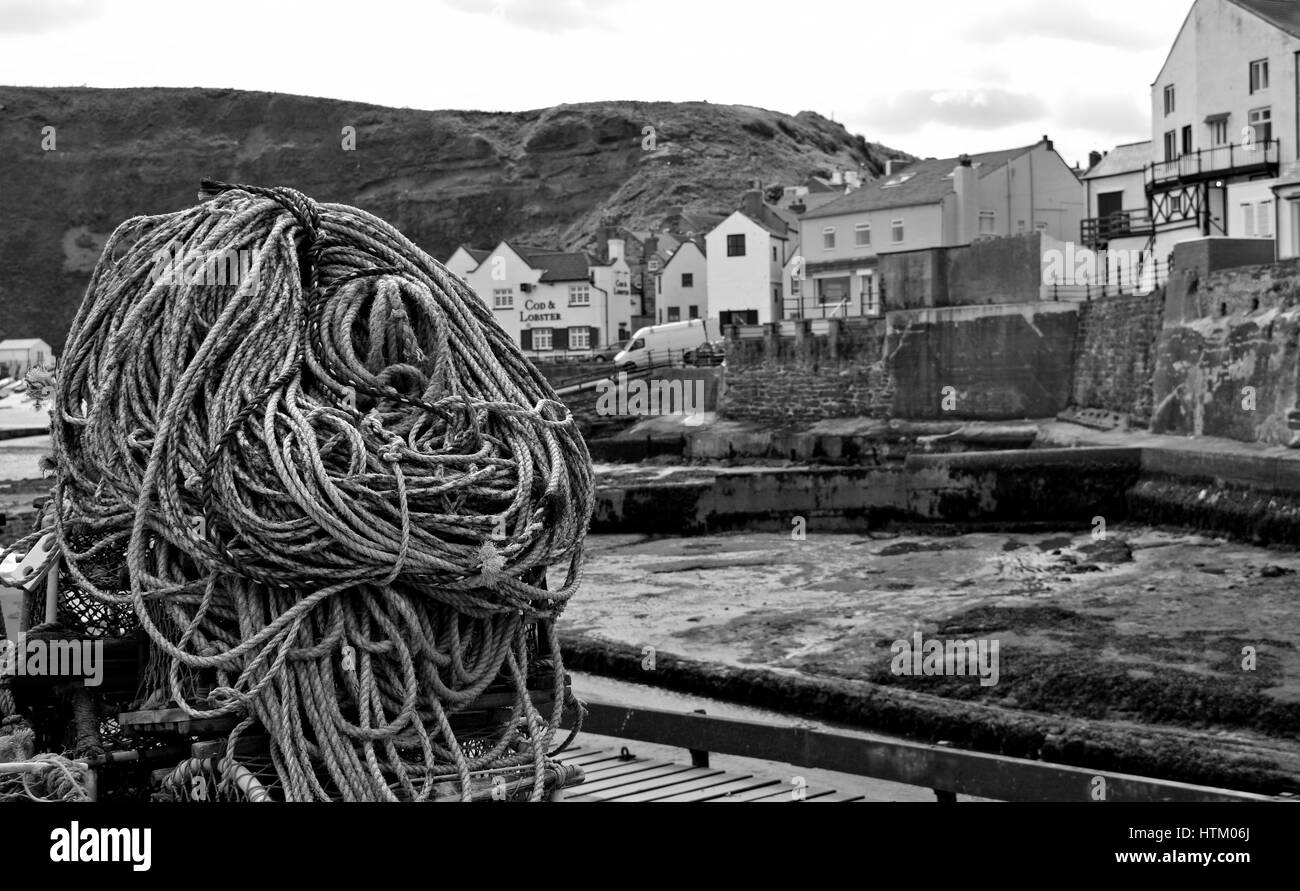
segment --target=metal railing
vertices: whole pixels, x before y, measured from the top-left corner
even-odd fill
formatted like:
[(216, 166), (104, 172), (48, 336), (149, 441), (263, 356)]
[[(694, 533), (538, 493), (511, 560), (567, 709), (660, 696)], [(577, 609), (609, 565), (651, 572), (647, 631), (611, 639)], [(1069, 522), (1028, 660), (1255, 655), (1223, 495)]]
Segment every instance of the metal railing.
[[(1104, 777), (1108, 801), (1263, 802), (1287, 800), (1280, 797), (1081, 767), (894, 739), (870, 738), (838, 731), (776, 725), (745, 720), (589, 701), (581, 730), (591, 734), (681, 747), (691, 752), (693, 764), (707, 763), (707, 753), (762, 759), (802, 768), (821, 769), (932, 789), (939, 802), (954, 802), (958, 794), (1002, 801), (1093, 801), (1098, 777)], [(570, 710), (562, 720), (565, 727), (573, 727), (576, 717)], [(573, 794), (583, 795), (580, 785)]]
[(1090, 247), (1108, 242), (1119, 238), (1146, 235), (1154, 231), (1154, 223), (1148, 209), (1146, 207), (1117, 211), (1104, 216), (1084, 219), (1081, 224), (1081, 241)]
[(1045, 282), (1048, 297), (1055, 301), (1088, 301), (1095, 299), (1118, 296), (1139, 296), (1149, 294), (1165, 285), (1173, 269), (1171, 260), (1162, 260), (1152, 257), (1134, 266), (1107, 267), (1104, 272), (1098, 275), (1098, 281), (1070, 282)]
[(1145, 182), (1148, 190), (1170, 183), (1193, 181), (1225, 175), (1235, 175), (1277, 167), (1280, 160), (1280, 140), (1274, 138), (1255, 142), (1249, 145), (1230, 144), (1186, 153), (1175, 159), (1149, 163), (1145, 169)]
[(883, 281), (872, 292), (860, 292), (856, 300), (848, 296), (837, 302), (823, 302), (816, 296), (809, 294), (787, 297), (783, 302), (783, 320), (828, 319), (880, 315), (884, 299)]

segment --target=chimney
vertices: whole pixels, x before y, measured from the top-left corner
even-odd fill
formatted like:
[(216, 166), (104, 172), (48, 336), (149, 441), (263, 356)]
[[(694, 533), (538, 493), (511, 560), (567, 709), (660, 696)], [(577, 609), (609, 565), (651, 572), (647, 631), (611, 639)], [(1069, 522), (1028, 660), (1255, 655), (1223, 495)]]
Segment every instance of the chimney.
[(1054, 146), (1052, 141), (1046, 133), (1042, 138), (1042, 143), (1047, 151), (1052, 151)]
[(953, 172), (953, 186), (956, 199), (956, 244), (961, 245), (972, 243), (978, 234), (979, 202), (977, 179), (970, 157), (963, 154)]
[(1088, 171), (1094, 168), (1103, 160), (1103, 155), (1099, 152), (1095, 150), (1089, 152), (1088, 160), (1089, 159)]
[(886, 161), (885, 175), (888, 177), (905, 169), (911, 162), (901, 159), (890, 159)]
[(756, 188), (751, 188), (743, 193), (739, 209), (747, 215), (757, 219), (762, 219), (762, 210), (764, 203), (762, 191)]
[(613, 263), (620, 259), (626, 259), (625, 244), (625, 240), (621, 238), (608, 238), (606, 243), (607, 245), (607, 258), (608, 262)]

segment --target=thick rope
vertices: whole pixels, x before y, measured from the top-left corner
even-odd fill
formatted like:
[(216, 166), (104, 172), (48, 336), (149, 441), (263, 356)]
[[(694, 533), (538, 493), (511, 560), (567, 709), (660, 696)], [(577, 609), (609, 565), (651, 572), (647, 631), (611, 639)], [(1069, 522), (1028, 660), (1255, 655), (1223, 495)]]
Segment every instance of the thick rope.
[[(548, 715), (539, 714), (528, 690), (528, 635), (538, 620), (554, 621), (579, 585), (593, 496), (589, 455), (570, 414), (469, 288), (383, 221), (351, 206), (315, 203), (295, 191), (204, 183), (210, 200), (177, 214), (129, 219), (111, 235), (69, 336), (57, 375), (52, 434), (57, 471), (55, 523), (68, 577), (102, 603), (130, 603), (151, 644), (159, 702), (171, 699), (196, 717), (239, 716), (228, 750), (256, 719), (271, 737), (271, 756), (288, 800), (428, 799), (435, 781), (458, 777), (467, 800), (471, 771), (514, 764), (533, 769), (539, 799), (547, 749), (559, 725), (565, 693), (554, 626), (555, 702)], [(503, 675), (515, 692), (510, 721), (496, 735), (467, 752), (449, 721)], [(116, 548), (126, 555), (130, 594), (95, 587), (81, 567), (93, 554)], [(251, 260), (225, 283), (201, 264), (231, 257)], [(199, 675), (216, 678), (205, 702), (195, 700)], [(563, 582), (547, 590), (545, 568), (564, 565)]]

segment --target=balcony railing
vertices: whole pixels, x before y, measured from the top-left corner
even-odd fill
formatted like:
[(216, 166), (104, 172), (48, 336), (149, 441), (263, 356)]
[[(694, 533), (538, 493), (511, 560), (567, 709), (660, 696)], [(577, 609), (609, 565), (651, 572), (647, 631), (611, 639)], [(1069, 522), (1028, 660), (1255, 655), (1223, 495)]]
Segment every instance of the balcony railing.
[(1112, 240), (1127, 237), (1148, 235), (1153, 229), (1153, 222), (1147, 207), (1128, 210), (1117, 211), (1102, 217), (1084, 219), (1081, 224), (1081, 241), (1090, 247), (1106, 243)]
[(1148, 164), (1144, 171), (1147, 190), (1157, 189), (1167, 184), (1194, 182), (1224, 176), (1243, 175), (1260, 172), (1277, 172), (1280, 158), (1280, 143), (1278, 139), (1268, 139), (1245, 145), (1235, 143), (1189, 152), (1176, 159)]

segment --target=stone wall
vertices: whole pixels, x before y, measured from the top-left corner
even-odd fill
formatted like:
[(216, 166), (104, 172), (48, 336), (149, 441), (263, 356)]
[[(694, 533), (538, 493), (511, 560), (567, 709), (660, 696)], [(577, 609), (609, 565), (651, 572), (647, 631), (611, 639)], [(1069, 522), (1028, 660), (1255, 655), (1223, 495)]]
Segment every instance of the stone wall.
[(1039, 303), (890, 312), (885, 319), (832, 320), (827, 334), (815, 337), (808, 322), (795, 323), (796, 337), (781, 337), (772, 325), (759, 340), (730, 337), (727, 348), (726, 390), (720, 410), (726, 418), (781, 424), (798, 424), (843, 417), (898, 418), (920, 420), (998, 420), (1052, 417), (1066, 407), (1069, 396), (1077, 310), (1073, 304)]
[(1149, 421), (1152, 411), (1152, 378), (1154, 371), (1154, 348), (1162, 322), (1164, 291), (1159, 290), (1147, 295), (1121, 296), (1095, 299), (1080, 305), (1071, 400), (1072, 407), (1084, 409), (1103, 409), (1128, 415), (1141, 422)]
[(917, 420), (1003, 420), (1053, 417), (1065, 408), (1069, 399), (1078, 308), (1071, 303), (1040, 302), (990, 306), (972, 306), (889, 313), (888, 366), (898, 385), (892, 408), (895, 417)]
[(1155, 350), (1153, 432), (1224, 437), (1249, 442), (1289, 445), (1295, 436), (1287, 427), (1287, 412), (1296, 406), (1300, 329), (1300, 259), (1273, 264), (1228, 269), (1202, 276), (1194, 272), (1177, 272), (1169, 281), (1163, 325)]
[(763, 339), (728, 339), (725, 387), (720, 410), (728, 418), (762, 421), (779, 425), (811, 422), (832, 417), (887, 417), (894, 397), (894, 382), (883, 361), (886, 322), (882, 319), (831, 320), (829, 334), (813, 336), (809, 322), (796, 323), (795, 337), (779, 337), (770, 325)]

